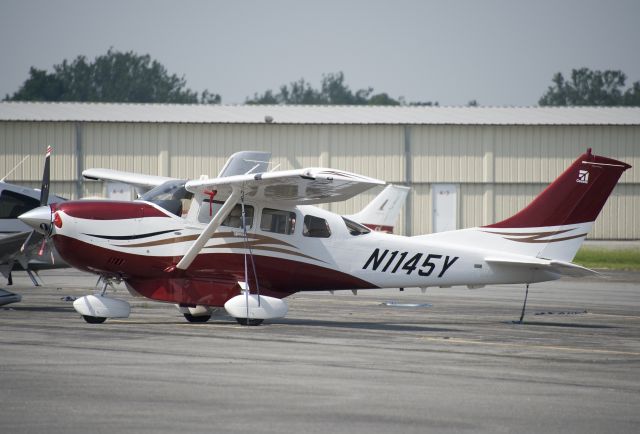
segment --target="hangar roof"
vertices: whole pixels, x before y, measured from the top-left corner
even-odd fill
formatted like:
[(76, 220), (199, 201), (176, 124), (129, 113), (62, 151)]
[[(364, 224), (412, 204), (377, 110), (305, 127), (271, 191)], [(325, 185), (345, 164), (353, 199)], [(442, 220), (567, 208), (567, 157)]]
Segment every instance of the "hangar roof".
[(182, 123), (263, 124), (270, 118), (274, 124), (308, 124), (447, 125), (640, 125), (640, 107), (455, 107), (411, 106), (306, 106), (258, 105), (199, 105), (153, 104), (91, 103), (0, 102), (0, 121), (98, 122), (157, 123)]

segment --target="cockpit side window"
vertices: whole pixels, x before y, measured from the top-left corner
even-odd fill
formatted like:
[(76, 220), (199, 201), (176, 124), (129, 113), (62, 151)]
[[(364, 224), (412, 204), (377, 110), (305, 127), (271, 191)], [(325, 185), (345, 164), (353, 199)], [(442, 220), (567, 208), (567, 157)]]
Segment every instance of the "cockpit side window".
[[(201, 223), (209, 223), (214, 216), (222, 206), (224, 202), (214, 200), (212, 204), (208, 199), (204, 199), (198, 215), (198, 221)], [(229, 214), (221, 224), (221, 226), (225, 226), (235, 228), (242, 228), (242, 204), (236, 204)], [(247, 229), (251, 228), (253, 225), (254, 207), (250, 205), (245, 205), (245, 217)]]
[(310, 237), (323, 238), (327, 238), (331, 236), (331, 231), (327, 221), (325, 219), (309, 215), (304, 216), (303, 236)]

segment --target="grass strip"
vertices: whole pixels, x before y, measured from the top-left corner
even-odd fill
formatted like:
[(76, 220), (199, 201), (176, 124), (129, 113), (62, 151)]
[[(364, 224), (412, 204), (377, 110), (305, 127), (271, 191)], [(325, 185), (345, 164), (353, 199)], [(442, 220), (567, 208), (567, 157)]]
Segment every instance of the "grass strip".
[(640, 249), (606, 249), (590, 247), (582, 247), (578, 252), (573, 262), (588, 268), (621, 270), (640, 271)]

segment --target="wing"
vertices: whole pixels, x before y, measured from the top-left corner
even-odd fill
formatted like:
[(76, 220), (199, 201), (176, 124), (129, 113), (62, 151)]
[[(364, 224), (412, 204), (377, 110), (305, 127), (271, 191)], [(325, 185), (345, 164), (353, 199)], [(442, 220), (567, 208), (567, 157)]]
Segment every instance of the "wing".
[(241, 175), (210, 179), (189, 181), (186, 185), (187, 190), (200, 195), (209, 195), (211, 191), (216, 191), (216, 197), (225, 198), (229, 196), (233, 188), (242, 190), (247, 198), (252, 200), (293, 204), (312, 204), (334, 202), (346, 200), (375, 186), (385, 184), (383, 181), (348, 172), (323, 168), (308, 168), (294, 170)]
[(6, 263), (15, 258), (20, 252), (22, 246), (31, 233), (31, 231), (26, 231), (8, 235), (0, 238), (0, 263)]
[(114, 181), (125, 183), (134, 186), (138, 190), (145, 192), (170, 180), (176, 180), (176, 178), (142, 174), (116, 170), (101, 168), (90, 168), (92, 169), (87, 169), (82, 172), (84, 178), (93, 180)]
[(491, 257), (485, 259), (486, 262), (503, 266), (514, 267), (527, 267), (533, 270), (538, 270), (547, 271), (562, 275), (576, 277), (599, 275), (597, 271), (569, 262), (554, 260), (539, 259), (539, 258), (522, 259), (500, 258)]

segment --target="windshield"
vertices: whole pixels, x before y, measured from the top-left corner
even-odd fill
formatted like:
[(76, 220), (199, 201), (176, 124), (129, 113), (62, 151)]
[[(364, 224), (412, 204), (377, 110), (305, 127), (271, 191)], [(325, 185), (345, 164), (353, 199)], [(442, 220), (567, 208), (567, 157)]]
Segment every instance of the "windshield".
[(188, 211), (193, 194), (189, 192), (185, 189), (186, 180), (171, 180), (173, 181), (168, 181), (152, 189), (140, 197), (139, 199), (153, 203), (176, 215), (181, 216)]

